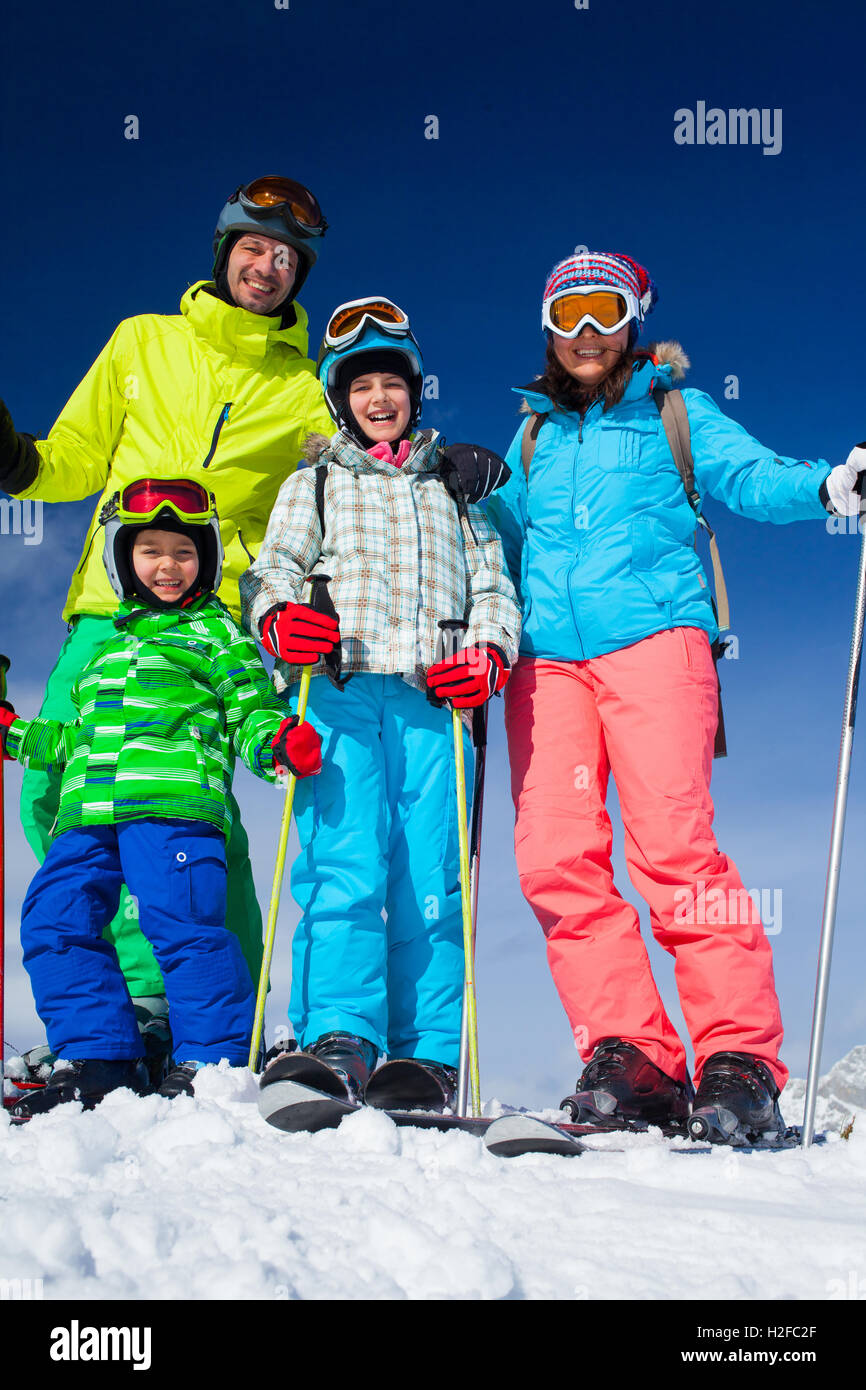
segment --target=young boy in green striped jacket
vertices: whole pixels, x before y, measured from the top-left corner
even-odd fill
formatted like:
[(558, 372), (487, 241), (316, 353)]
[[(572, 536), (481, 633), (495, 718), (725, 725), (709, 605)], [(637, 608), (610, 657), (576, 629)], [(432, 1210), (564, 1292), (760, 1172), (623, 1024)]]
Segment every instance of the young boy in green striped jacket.
[(214, 594), (219, 582), (223, 550), (212, 496), (191, 480), (147, 480), (130, 485), (104, 508), (105, 560), (110, 580), (122, 602), (114, 620), (116, 632), (81, 673), (73, 693), (80, 715), (70, 724), (48, 719), (19, 720), (11, 708), (0, 709), (3, 755), (45, 770), (64, 768), (55, 839), (25, 898), (21, 922), (24, 962), (55, 1061), (46, 1089), (32, 1092), (12, 1106), (13, 1119), (25, 1120), (66, 1100), (81, 1099), (89, 1107), (117, 1086), (148, 1089), (133, 1006), (113, 947), (102, 938), (125, 882), (138, 901), (141, 928), (152, 944), (166, 982), (175, 1067), (159, 1088), (165, 1096), (190, 1091), (198, 1067), (225, 1058), (234, 1066), (247, 1062), (255, 991), (236, 936), (225, 927), (225, 844), (230, 828), (229, 796), (236, 753), (265, 781), (287, 768), (302, 777), (320, 770), (320, 740), (310, 725), (300, 725), (273, 691), (257, 650)]

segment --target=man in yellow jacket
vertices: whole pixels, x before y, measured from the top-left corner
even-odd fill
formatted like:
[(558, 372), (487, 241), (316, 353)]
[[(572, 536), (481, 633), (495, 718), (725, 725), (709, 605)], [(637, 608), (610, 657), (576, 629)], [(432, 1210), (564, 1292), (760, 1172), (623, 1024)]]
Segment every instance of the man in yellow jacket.
[[(0, 488), (18, 498), (60, 502), (100, 493), (63, 612), (70, 630), (47, 686), (41, 715), (63, 719), (75, 717), (69, 694), (72, 681), (113, 632), (111, 617), (117, 605), (103, 566), (99, 514), (106, 499), (140, 477), (191, 476), (215, 494), (226, 556), (219, 596), (239, 618), (238, 578), (257, 554), (279, 486), (298, 464), (308, 432), (334, 432), (313, 364), (308, 358), (307, 315), (295, 298), (316, 258), (318, 242), (327, 226), (314, 196), (299, 183), (283, 178), (261, 178), (237, 190), (223, 208), (214, 235), (214, 280), (195, 283), (182, 297), (179, 316), (141, 315), (122, 321), (44, 440), (16, 432), (6, 406), (0, 401)], [(124, 893), (118, 914), (105, 935), (115, 946), (132, 998), (143, 1000), (139, 1017), (159, 1016), (164, 987), (151, 948), (138, 927), (135, 901)], [(262, 948), (261, 916), (255, 895), (245, 834), (234, 806), (232, 835), (227, 848), (228, 892), (227, 925), (236, 931), (254, 979), (258, 977)], [(59, 798), (60, 775), (27, 771), (22, 792), (22, 821), (28, 840), (41, 861), (47, 854)]]

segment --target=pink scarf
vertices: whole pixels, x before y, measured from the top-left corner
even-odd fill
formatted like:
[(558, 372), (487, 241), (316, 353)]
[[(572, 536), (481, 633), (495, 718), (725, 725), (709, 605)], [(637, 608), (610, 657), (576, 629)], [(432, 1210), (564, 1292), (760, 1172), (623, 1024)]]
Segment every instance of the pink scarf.
[(400, 441), (396, 456), (389, 441), (381, 441), (367, 451), (371, 455), (396, 467), (401, 467), (408, 457), (411, 449), (411, 441), (404, 439)]

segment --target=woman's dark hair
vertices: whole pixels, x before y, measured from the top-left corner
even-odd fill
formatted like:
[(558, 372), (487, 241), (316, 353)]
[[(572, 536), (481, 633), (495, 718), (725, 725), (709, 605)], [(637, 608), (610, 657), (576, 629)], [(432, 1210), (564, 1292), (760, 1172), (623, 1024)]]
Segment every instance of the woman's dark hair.
[(597, 388), (587, 388), (581, 385), (562, 365), (556, 357), (552, 335), (548, 335), (546, 354), (546, 368), (544, 374), (532, 383), (532, 389), (547, 395), (558, 408), (583, 414), (593, 402), (601, 398), (604, 402), (604, 412), (620, 402), (631, 377), (635, 361), (643, 359), (648, 353), (649, 349), (637, 349), (634, 343), (630, 341), (619, 362)]

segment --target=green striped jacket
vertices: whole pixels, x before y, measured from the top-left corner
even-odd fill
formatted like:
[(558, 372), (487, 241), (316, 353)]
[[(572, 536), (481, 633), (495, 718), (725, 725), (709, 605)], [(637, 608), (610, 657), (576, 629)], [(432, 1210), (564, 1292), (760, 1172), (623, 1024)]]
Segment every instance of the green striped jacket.
[(274, 693), (257, 648), (218, 599), (210, 594), (182, 610), (154, 611), (125, 600), (115, 617), (117, 632), (85, 667), (71, 691), (80, 716), (70, 723), (44, 718), (14, 721), (7, 736), (7, 750), (25, 765), (42, 770), (64, 769), (55, 835), (79, 826), (152, 818), (203, 820), (229, 833), (231, 818), (228, 800), (236, 753), (262, 779), (275, 781), (269, 744), (289, 709)]

